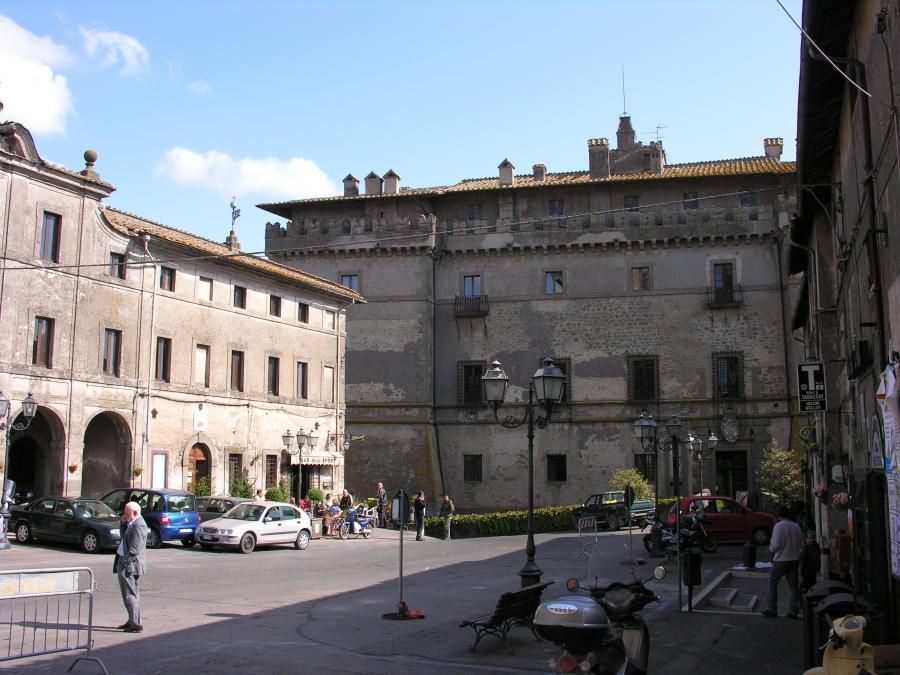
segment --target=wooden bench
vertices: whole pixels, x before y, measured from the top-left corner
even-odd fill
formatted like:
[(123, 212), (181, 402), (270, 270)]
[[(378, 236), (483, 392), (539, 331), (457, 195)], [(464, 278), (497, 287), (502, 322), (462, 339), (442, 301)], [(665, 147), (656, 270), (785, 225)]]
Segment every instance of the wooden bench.
[(507, 634), (512, 627), (519, 625), (529, 627), (534, 635), (532, 621), (536, 610), (540, 603), (543, 590), (554, 582), (550, 581), (525, 587), (518, 590), (504, 593), (500, 597), (492, 613), (487, 615), (461, 622), (459, 628), (472, 627), (477, 635), (471, 651), (475, 651), (480, 640), (486, 635), (493, 635), (499, 638), (511, 655), (513, 651), (507, 642)]

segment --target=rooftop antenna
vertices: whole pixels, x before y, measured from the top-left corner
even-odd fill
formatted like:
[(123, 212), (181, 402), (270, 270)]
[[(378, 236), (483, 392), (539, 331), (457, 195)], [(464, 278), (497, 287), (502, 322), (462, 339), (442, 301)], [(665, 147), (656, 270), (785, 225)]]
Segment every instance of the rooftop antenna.
[(654, 136), (656, 142), (660, 142), (663, 138), (660, 133), (660, 130), (668, 128), (669, 127), (665, 125), (657, 124), (654, 132), (641, 132), (641, 136)]
[(240, 217), (241, 213), (240, 209), (237, 206), (236, 196), (234, 194), (231, 201), (230, 206), (232, 213), (232, 233), (235, 227), (236, 220)]
[(623, 116), (627, 115), (626, 97), (625, 80), (624, 69), (624, 65), (621, 66), (622, 82), (623, 109), (622, 117)]

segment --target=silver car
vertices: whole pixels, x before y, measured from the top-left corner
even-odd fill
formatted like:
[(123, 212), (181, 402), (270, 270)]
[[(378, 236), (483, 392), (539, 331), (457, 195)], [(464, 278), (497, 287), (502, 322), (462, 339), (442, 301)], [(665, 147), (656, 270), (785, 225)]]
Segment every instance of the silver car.
[(204, 522), (197, 530), (196, 539), (205, 550), (214, 546), (235, 547), (242, 553), (251, 553), (257, 546), (274, 544), (293, 543), (296, 549), (305, 550), (308, 546), (311, 536), (311, 525), (309, 515), (290, 504), (279, 502), (265, 501), (261, 502), (247, 502), (237, 505), (221, 517)]

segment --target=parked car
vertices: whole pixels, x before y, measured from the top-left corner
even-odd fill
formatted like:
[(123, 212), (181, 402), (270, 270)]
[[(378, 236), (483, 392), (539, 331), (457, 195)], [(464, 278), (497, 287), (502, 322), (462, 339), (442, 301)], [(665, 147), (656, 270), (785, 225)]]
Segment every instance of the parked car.
[[(608, 491), (591, 495), (580, 508), (575, 511), (574, 516), (576, 527), (579, 519), (592, 516), (596, 518), (597, 526), (617, 530), (622, 526), (628, 524), (628, 511), (625, 506), (624, 491)], [(651, 499), (635, 499), (632, 505), (631, 514), (631, 522), (640, 523), (649, 515), (655, 513), (655, 502)]]
[(78, 544), (85, 553), (95, 553), (105, 549), (116, 549), (120, 540), (120, 517), (108, 506), (100, 500), (75, 497), (54, 496), (34, 500), (25, 506), (13, 506), (10, 511), (10, 521), (13, 526), (17, 543), (25, 544), (37, 539)]
[[(701, 509), (710, 523), (703, 525), (707, 533), (722, 541), (752, 541), (757, 544), (764, 544), (768, 542), (776, 519), (769, 513), (751, 510), (732, 498), (712, 495), (700, 496), (681, 497), (680, 506), (682, 515)], [(669, 524), (675, 524), (675, 504), (670, 509), (668, 520)]]
[(266, 501), (262, 502), (248, 502), (237, 505), (222, 517), (204, 522), (197, 530), (197, 536), (202, 548), (209, 549), (214, 546), (235, 547), (242, 553), (249, 554), (258, 546), (263, 545), (286, 543), (293, 543), (296, 549), (305, 550), (308, 546), (311, 536), (311, 525), (309, 515), (288, 503)]
[(163, 541), (178, 540), (187, 548), (196, 545), (195, 532), (200, 523), (200, 517), (197, 511), (195, 494), (181, 490), (167, 489), (124, 488), (113, 490), (100, 499), (118, 514), (122, 515), (126, 503), (133, 501), (141, 507), (141, 514), (148, 526), (147, 548), (158, 548)]
[(237, 505), (251, 500), (245, 498), (226, 496), (205, 496), (196, 498), (197, 506), (201, 522), (220, 517)]

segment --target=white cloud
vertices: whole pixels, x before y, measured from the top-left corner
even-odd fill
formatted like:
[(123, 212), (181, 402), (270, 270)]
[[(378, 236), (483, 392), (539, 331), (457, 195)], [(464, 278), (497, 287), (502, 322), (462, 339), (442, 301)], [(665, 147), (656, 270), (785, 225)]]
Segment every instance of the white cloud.
[(73, 111), (72, 95), (66, 78), (54, 70), (71, 64), (71, 56), (65, 47), (56, 43), (49, 37), (41, 37), (29, 32), (7, 17), (0, 15), (0, 100), (4, 105), (3, 118), (20, 122), (36, 134), (64, 134), (67, 116)]
[(234, 159), (225, 153), (213, 150), (202, 154), (186, 148), (176, 147), (166, 151), (164, 162), (157, 168), (157, 173), (183, 185), (201, 185), (211, 187), (224, 196), (250, 193), (282, 197), (301, 198), (336, 194), (336, 184), (313, 161), (297, 157), (284, 160), (270, 157), (259, 159), (248, 158)]
[(118, 72), (122, 76), (134, 75), (144, 70), (149, 61), (149, 52), (136, 38), (122, 33), (79, 27), (84, 43), (85, 53), (90, 57), (98, 56), (101, 60), (101, 67), (113, 67), (121, 65)]
[(205, 95), (211, 91), (211, 86), (206, 81), (202, 80), (194, 80), (187, 85), (188, 92), (198, 95)]

